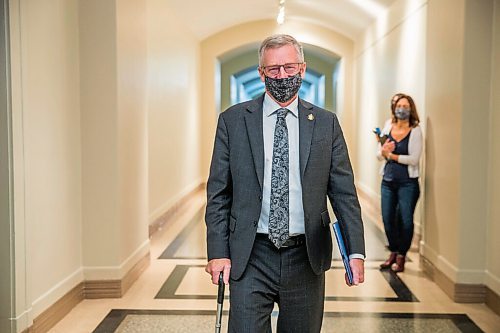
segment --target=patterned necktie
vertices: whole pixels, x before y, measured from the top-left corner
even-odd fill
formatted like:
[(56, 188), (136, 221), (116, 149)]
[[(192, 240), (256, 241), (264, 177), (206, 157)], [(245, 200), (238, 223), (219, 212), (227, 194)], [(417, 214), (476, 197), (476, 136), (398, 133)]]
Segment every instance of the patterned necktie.
[(289, 236), (289, 153), (288, 132), (285, 118), (288, 111), (286, 108), (282, 108), (277, 111), (277, 118), (274, 135), (271, 183), (271, 194), (269, 220), (269, 238), (274, 244), (279, 249)]

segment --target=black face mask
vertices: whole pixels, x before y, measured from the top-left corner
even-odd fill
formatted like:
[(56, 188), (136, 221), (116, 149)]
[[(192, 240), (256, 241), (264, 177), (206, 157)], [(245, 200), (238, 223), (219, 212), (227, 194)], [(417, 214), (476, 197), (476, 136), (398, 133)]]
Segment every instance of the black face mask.
[(291, 77), (285, 78), (271, 78), (265, 75), (265, 83), (266, 89), (271, 95), (275, 100), (281, 103), (285, 103), (295, 96), (299, 90), (302, 82), (302, 77), (299, 73)]

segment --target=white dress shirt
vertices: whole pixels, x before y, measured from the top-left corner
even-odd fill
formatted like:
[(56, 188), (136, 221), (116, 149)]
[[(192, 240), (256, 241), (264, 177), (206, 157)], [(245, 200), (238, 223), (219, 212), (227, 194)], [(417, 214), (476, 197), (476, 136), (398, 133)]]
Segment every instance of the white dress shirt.
[[(289, 150), (289, 233), (291, 236), (305, 233), (303, 204), (302, 199), (302, 191), (300, 175), (299, 148), (299, 129), (298, 106), (298, 97), (291, 104), (286, 107), (289, 111), (285, 118), (288, 130)], [(257, 233), (268, 233), (268, 227), (270, 207), (271, 187), (272, 165), (274, 134), (277, 117), (276, 111), (283, 108), (277, 103), (266, 93), (264, 98), (263, 107), (263, 130), (264, 152), (264, 175), (263, 186), (262, 207), (259, 219)]]

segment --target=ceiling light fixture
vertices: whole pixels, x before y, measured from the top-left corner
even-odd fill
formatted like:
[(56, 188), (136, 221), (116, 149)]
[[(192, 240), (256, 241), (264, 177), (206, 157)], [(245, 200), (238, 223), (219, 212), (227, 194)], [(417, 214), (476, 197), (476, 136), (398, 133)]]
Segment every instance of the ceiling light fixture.
[(285, 0), (280, 0), (279, 3), (279, 10), (277, 18), (277, 22), (280, 26), (281, 25), (284, 23), (285, 19)]

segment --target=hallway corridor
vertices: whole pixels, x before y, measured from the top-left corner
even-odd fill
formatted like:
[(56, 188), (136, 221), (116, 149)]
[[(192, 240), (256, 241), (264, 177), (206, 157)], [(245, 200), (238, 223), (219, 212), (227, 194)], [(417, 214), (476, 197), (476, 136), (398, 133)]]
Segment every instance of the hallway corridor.
[[(163, 0), (0, 0), (0, 105), (0, 333), (214, 332), (217, 289), (203, 270), (207, 260), (203, 213), (206, 201), (204, 190), (210, 168), (218, 117), (229, 106), (263, 93), (265, 85), (260, 79), (258, 49), (264, 39), (275, 34), (291, 34), (303, 45), (306, 70), (301, 98), (336, 114), (342, 128), (363, 209), (367, 246), (366, 283), (354, 289), (344, 286), (342, 263), (336, 254), (327, 275), (323, 332), (500, 332), (500, 73), (500, 0), (229, 0), (207, 1)], [(419, 167), (420, 196), (414, 217), (416, 239), (404, 274), (379, 271), (379, 264), (387, 257), (379, 210), (383, 162), (375, 158), (380, 149), (372, 131), (391, 118), (390, 97), (399, 92), (412, 96), (417, 108), (424, 142)], [(223, 325), (227, 325), (229, 302), (225, 302)], [(169, 219), (158, 232), (153, 232), (167, 215)], [(314, 116), (312, 124), (329, 127)]]
[[(217, 288), (210, 283), (209, 276), (203, 271), (206, 260), (205, 226), (203, 221), (204, 207), (204, 191), (199, 191), (175, 221), (166, 225), (151, 238), (151, 263), (122, 299), (84, 300), (49, 332), (56, 333), (103, 333), (107, 332), (136, 333), (188, 332), (193, 333), (213, 332), (215, 321), (216, 296)], [(367, 248), (366, 281), (361, 287), (347, 288), (343, 281), (343, 268), (337, 252), (335, 252), (331, 270), (327, 272), (325, 311), (322, 332), (500, 332), (500, 318), (483, 304), (460, 304), (452, 302), (438, 286), (424, 276), (419, 267), (419, 258), (417, 252), (412, 252), (406, 271), (401, 274), (378, 270), (378, 266), (387, 255), (384, 245), (384, 235), (372, 217), (364, 215)], [(223, 333), (226, 329), (228, 305), (227, 297), (224, 304)]]

